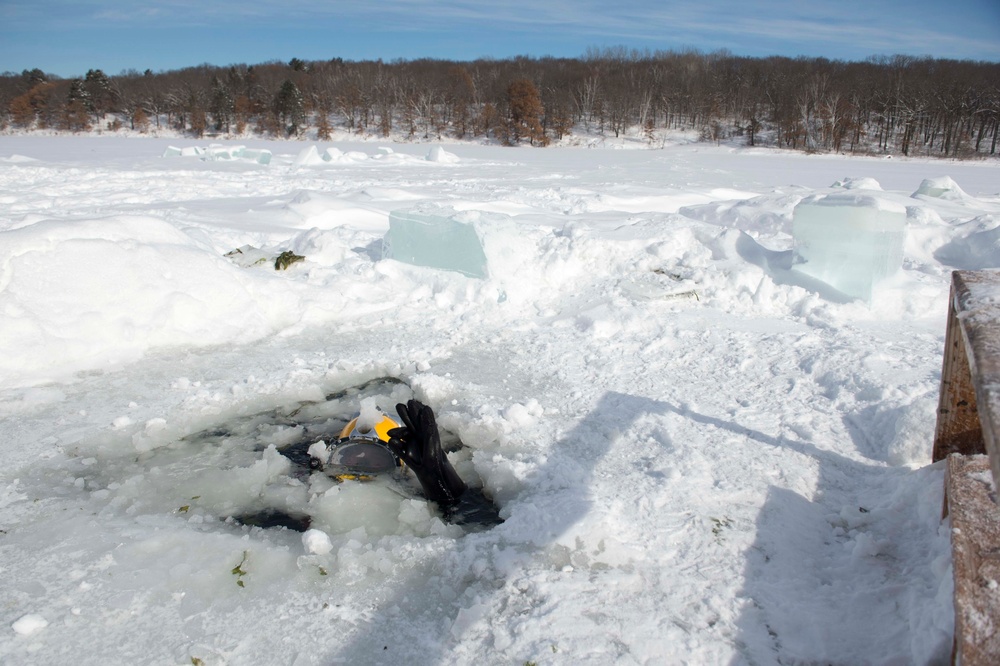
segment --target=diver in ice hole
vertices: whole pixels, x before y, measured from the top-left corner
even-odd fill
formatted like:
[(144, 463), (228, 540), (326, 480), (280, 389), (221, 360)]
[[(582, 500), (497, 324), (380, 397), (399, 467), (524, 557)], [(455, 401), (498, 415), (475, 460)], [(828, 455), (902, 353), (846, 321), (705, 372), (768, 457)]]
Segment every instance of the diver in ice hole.
[(442, 446), (433, 410), (419, 401), (412, 399), (406, 404), (397, 404), (396, 409), (402, 424), (379, 412), (382, 418), (375, 424), (363, 422), (360, 415), (346, 425), (324, 464), (324, 472), (338, 480), (368, 480), (378, 475), (409, 470), (416, 476), (427, 499), (437, 503), (446, 519), (457, 524), (469, 523), (490, 526), (502, 522), (494, 505), (477, 489), (470, 489), (451, 465)]

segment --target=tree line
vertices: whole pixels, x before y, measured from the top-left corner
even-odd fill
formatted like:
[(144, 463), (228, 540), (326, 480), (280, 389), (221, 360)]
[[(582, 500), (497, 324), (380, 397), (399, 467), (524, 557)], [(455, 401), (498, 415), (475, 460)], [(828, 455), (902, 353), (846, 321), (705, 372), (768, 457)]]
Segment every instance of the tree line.
[(194, 136), (313, 137), (327, 141), (336, 128), (359, 135), (416, 140), (449, 138), (544, 145), (572, 134), (642, 138), (655, 145), (667, 130), (688, 130), (709, 141), (740, 140), (749, 145), (820, 151), (963, 157), (996, 155), (1000, 129), (1000, 63), (894, 56), (847, 62), (819, 58), (739, 57), (726, 52), (648, 52), (620, 48), (590, 50), (581, 58), (518, 58), (461, 62), (426, 59), (389, 61), (302, 60), (222, 67), (207, 65), (163, 72), (127, 70), (113, 77), (93, 68), (83, 78), (61, 79), (36, 69), (0, 74), (0, 130), (118, 131), (126, 128), (142, 132), (165, 127)]

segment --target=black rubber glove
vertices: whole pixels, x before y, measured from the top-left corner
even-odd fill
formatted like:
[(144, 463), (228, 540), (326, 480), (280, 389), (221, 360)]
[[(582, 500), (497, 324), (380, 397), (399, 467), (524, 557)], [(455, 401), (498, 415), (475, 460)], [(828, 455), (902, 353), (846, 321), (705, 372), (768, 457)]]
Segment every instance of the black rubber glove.
[(467, 487), (449, 462), (441, 446), (439, 433), (432, 409), (418, 401), (410, 399), (406, 405), (397, 404), (397, 411), (404, 425), (388, 431), (390, 448), (414, 473), (421, 484), (427, 498), (445, 507), (455, 504), (465, 491)]

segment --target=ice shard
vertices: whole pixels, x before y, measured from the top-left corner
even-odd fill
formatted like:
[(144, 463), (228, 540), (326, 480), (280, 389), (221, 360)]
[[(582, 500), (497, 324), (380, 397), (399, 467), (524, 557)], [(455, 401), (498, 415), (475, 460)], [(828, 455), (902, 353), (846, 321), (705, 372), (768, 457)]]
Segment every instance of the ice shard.
[(793, 232), (795, 255), (795, 270), (822, 281), (848, 296), (870, 302), (875, 285), (896, 272), (901, 267), (906, 228), (906, 210), (904, 206), (873, 194), (861, 193), (855, 191), (808, 197), (795, 207), (793, 217)]
[(415, 265), (459, 272), (467, 276), (484, 279), (488, 277), (488, 265), (481, 239), (474, 225), (443, 213), (439, 214), (410, 210), (391, 212), (389, 220), (389, 229), (383, 241), (383, 258), (392, 259)]

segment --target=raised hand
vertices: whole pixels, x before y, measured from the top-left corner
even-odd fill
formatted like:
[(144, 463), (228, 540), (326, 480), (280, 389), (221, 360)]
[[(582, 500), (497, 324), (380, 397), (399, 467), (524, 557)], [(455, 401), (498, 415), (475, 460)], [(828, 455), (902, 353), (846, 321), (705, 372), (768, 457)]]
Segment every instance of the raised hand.
[(467, 487), (449, 462), (442, 448), (433, 410), (419, 401), (412, 399), (406, 404), (398, 403), (396, 409), (404, 426), (388, 430), (390, 448), (414, 473), (421, 484), (427, 498), (440, 504), (445, 507), (455, 504), (465, 491)]

